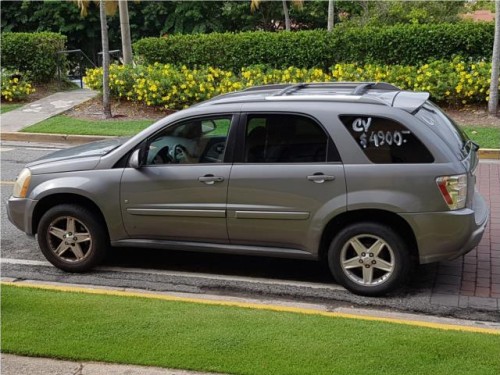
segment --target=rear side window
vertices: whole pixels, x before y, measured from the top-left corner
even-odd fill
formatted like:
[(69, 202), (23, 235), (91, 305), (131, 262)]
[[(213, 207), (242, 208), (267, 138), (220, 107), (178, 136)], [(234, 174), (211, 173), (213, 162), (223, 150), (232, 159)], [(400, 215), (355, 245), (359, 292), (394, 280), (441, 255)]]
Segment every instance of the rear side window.
[(370, 116), (342, 115), (340, 118), (345, 127), (371, 162), (379, 164), (429, 163), (433, 163), (434, 159), (432, 155), (423, 143), (409, 130), (403, 125), (391, 119)]
[(328, 142), (329, 138), (323, 130), (316, 122), (309, 118), (297, 115), (282, 114), (265, 114), (261, 115), (248, 115), (245, 137), (245, 162), (252, 163), (300, 163), (323, 162), (327, 161)]

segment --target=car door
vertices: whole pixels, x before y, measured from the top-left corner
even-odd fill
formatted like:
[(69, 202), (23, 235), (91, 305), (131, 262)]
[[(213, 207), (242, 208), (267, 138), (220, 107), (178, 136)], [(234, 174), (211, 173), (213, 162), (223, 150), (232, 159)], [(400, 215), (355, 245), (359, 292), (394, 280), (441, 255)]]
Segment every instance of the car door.
[(234, 164), (231, 173), (228, 194), (228, 232), (231, 243), (235, 244), (254, 245), (291, 248), (314, 252), (326, 220), (332, 214), (346, 211), (346, 189), (343, 166), (333, 143), (325, 129), (315, 120), (307, 116), (295, 114), (267, 114), (251, 113), (243, 115), (239, 126), (245, 129), (239, 131), (240, 137), (244, 137), (242, 152)]
[(231, 124), (237, 116), (225, 115), (190, 119), (169, 126), (149, 139), (145, 147), (144, 164), (139, 168), (126, 168), (123, 175), (120, 188), (123, 221), (130, 238), (151, 239), (227, 242), (226, 211), (227, 190), (231, 164), (225, 160), (228, 135)]

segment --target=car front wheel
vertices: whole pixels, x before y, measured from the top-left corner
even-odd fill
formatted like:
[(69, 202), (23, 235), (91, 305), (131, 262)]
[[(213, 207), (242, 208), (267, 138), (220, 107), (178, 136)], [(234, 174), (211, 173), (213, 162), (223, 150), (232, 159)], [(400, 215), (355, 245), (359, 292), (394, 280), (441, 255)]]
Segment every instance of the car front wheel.
[(72, 272), (83, 272), (90, 269), (102, 261), (106, 251), (108, 242), (104, 224), (97, 218), (95, 214), (83, 207), (77, 205), (65, 204), (53, 207), (44, 214), (39, 223), (37, 233), (39, 246), (46, 259), (55, 266), (65, 271)]
[(338, 282), (352, 292), (360, 295), (375, 296), (386, 294), (405, 284), (410, 268), (410, 256), (407, 244), (390, 227), (376, 223), (366, 222), (353, 224), (341, 230), (333, 240), (328, 251), (328, 262), (331, 271)]

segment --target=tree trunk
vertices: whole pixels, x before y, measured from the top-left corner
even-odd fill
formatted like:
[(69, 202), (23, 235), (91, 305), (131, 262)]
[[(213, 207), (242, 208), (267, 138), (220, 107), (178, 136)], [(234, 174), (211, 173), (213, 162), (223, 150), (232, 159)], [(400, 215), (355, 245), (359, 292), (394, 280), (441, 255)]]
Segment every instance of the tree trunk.
[(331, 32), (333, 30), (334, 24), (334, 0), (328, 0), (328, 21), (327, 28), (328, 32)]
[(109, 70), (110, 60), (109, 51), (108, 28), (104, 0), (100, 0), (100, 15), (101, 29), (102, 49), (103, 57), (102, 55), (103, 69), (103, 113), (105, 118), (107, 119), (112, 117), (111, 110), (110, 96), (109, 75)]
[(285, 23), (286, 31), (290, 31), (291, 29), (291, 25), (290, 21), (289, 12), (286, 0), (282, 0), (283, 6), (283, 10), (285, 18)]
[(492, 115), (496, 116), (498, 108), (499, 94), (499, 85), (500, 55), (500, 0), (498, 0), (494, 3), (496, 4), (495, 19), (495, 32), (493, 49), (492, 60), (492, 69), (491, 78), (489, 99), (488, 106), (488, 112)]
[(128, 0), (121, 0), (118, 2), (119, 8), (121, 35), (122, 44), (123, 62), (125, 65), (132, 64), (133, 60), (132, 48), (131, 41), (130, 27), (128, 9)]

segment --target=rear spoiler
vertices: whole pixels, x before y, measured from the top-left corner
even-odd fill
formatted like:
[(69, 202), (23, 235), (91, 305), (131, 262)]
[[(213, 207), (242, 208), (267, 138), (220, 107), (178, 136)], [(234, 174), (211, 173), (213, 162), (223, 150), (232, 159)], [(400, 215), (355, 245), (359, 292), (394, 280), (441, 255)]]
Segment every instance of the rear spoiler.
[(426, 92), (398, 91), (390, 91), (386, 92), (370, 92), (365, 95), (368, 97), (373, 98), (395, 108), (399, 108), (413, 114), (414, 113), (423, 106), (430, 96), (430, 94)]
[(393, 107), (402, 109), (410, 113), (414, 113), (423, 106), (423, 105), (429, 98), (430, 94), (426, 92), (421, 92), (399, 91), (394, 97), (392, 103)]

